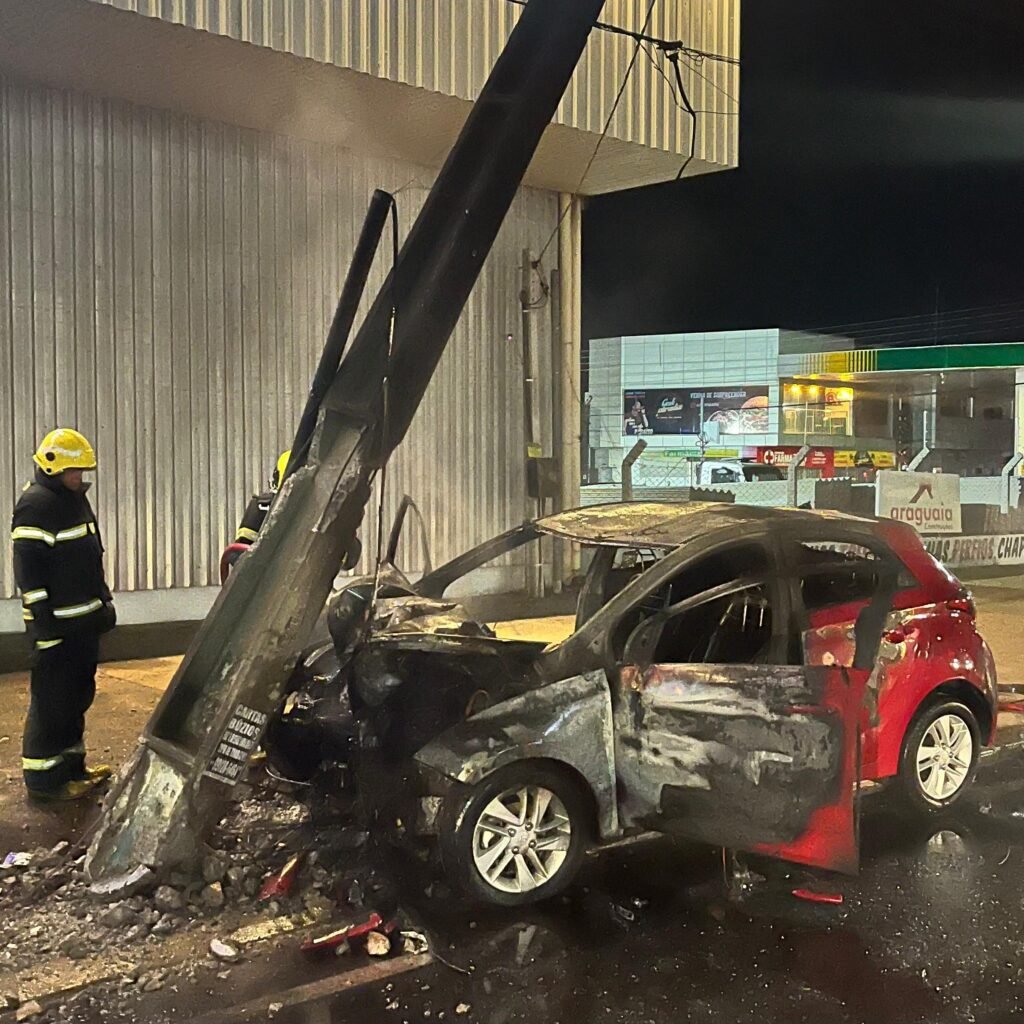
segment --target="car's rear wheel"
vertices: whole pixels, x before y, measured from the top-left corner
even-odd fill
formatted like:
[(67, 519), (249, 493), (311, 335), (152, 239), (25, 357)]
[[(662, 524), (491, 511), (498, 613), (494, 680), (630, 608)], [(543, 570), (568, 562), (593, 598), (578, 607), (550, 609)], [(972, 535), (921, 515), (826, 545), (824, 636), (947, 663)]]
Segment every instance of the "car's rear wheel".
[(955, 804), (963, 795), (973, 778), (981, 748), (980, 728), (974, 714), (962, 703), (955, 701), (943, 701), (928, 706), (919, 713), (905, 737), (901, 758), (899, 782), (907, 799), (914, 808), (929, 813), (941, 812)]
[(446, 801), (441, 839), (444, 867), (461, 889), (479, 900), (506, 907), (526, 905), (557, 894), (570, 884), (583, 858), (591, 836), (593, 812), (586, 792), (571, 774), (551, 765), (527, 760), (504, 767), (458, 797)]

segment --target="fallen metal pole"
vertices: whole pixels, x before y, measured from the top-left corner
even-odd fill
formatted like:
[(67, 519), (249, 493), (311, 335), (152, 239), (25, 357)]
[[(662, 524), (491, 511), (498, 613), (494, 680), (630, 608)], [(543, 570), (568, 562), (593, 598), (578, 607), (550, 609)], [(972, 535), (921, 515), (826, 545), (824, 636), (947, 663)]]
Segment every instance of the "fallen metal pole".
[(338, 569), (361, 524), (374, 475), (406, 433), (532, 157), (575, 68), (604, 0), (530, 0), (481, 92), (406, 241), (394, 267), (345, 356), (321, 406), (306, 464), (287, 478), (252, 549), (232, 573), (145, 730), (141, 744), (111, 790), (85, 865), (93, 883), (125, 880), (196, 860), (203, 838), (244, 769), (278, 703), (283, 686), (318, 617)]

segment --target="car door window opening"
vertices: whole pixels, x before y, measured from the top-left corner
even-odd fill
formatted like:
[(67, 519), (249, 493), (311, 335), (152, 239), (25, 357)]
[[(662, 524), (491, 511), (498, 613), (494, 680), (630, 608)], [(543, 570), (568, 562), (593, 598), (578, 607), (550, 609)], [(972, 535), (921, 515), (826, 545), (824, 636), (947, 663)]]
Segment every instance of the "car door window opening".
[(633, 664), (642, 650), (642, 660), (655, 664), (705, 663), (710, 664), (768, 664), (772, 635), (772, 612), (768, 585), (762, 580), (744, 578), (723, 584), (706, 593), (682, 601), (638, 626), (626, 644), (624, 660)]
[(647, 593), (624, 615), (613, 631), (612, 648), (617, 661), (630, 660), (628, 648), (638, 651), (643, 647), (645, 656), (656, 663), (770, 663), (773, 625), (771, 587), (768, 582), (771, 560), (767, 549), (759, 543), (731, 544), (685, 564), (676, 575)]

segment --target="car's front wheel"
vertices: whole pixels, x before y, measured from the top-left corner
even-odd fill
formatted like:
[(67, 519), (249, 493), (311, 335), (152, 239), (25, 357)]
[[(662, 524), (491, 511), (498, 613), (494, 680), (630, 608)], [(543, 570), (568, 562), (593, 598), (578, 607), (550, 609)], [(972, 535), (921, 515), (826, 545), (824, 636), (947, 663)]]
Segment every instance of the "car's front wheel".
[(446, 803), (441, 839), (444, 867), (462, 889), (475, 898), (501, 906), (520, 906), (553, 896), (569, 885), (579, 866), (591, 837), (593, 813), (588, 795), (571, 774), (552, 765), (525, 760), (505, 767)]
[(973, 713), (962, 702), (946, 701), (927, 706), (917, 717), (906, 735), (901, 757), (900, 782), (906, 798), (916, 809), (931, 813), (939, 812), (950, 807), (960, 799), (973, 777), (981, 747), (980, 729)]

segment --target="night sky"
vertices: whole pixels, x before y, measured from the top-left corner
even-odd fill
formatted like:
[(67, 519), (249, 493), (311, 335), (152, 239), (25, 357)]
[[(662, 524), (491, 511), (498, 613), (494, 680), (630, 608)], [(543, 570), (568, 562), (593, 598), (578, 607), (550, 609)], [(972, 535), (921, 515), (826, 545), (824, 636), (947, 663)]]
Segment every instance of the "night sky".
[(885, 325), (857, 332), (875, 343), (1024, 338), (1024, 4), (1019, 0), (742, 0), (740, 169), (590, 200), (584, 219), (584, 337), (777, 326), (810, 330), (907, 316), (893, 336)]

